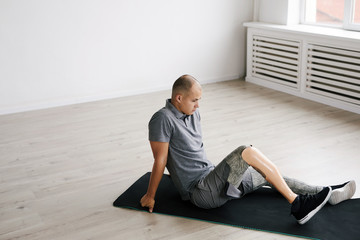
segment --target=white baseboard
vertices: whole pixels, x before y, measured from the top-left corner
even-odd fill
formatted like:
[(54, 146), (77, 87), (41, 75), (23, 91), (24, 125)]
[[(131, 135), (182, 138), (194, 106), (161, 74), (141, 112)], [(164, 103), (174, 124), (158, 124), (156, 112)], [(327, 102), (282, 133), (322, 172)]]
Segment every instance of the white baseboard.
[[(91, 102), (116, 98), (136, 95), (166, 90), (170, 90), (173, 83), (169, 83), (171, 84), (153, 87), (133, 90), (129, 90), (107, 93), (97, 94), (86, 96), (73, 97), (65, 99), (51, 99), (46, 101), (38, 102), (34, 102), (26, 104), (21, 105), (9, 106), (4, 106), (0, 108), (0, 115), (4, 115), (29, 111), (45, 109), (50, 108), (70, 105)], [(201, 80), (201, 83), (204, 84), (212, 83), (230, 80), (239, 78), (239, 75), (229, 75), (224, 77), (210, 78)]]

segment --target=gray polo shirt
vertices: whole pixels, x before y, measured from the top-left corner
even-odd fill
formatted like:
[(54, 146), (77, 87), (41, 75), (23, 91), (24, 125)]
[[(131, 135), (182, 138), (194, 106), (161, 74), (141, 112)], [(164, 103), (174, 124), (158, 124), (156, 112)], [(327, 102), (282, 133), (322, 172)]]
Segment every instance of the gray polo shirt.
[(180, 193), (183, 200), (189, 200), (189, 194), (198, 181), (207, 175), (210, 171), (214, 169), (214, 165), (207, 159), (204, 149), (202, 139), (202, 134), (200, 122), (200, 116), (198, 108), (193, 115), (186, 115), (180, 112), (171, 104), (171, 100), (167, 99), (165, 107), (156, 112), (152, 117), (149, 123), (149, 141), (165, 142), (169, 142), (169, 149), (167, 162), (166, 166), (176, 187)]

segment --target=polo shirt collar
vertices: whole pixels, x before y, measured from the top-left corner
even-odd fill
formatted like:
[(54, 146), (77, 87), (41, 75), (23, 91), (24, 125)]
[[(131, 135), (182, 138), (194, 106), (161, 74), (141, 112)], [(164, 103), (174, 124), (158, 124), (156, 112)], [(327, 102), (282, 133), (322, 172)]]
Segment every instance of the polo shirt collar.
[(189, 116), (179, 111), (178, 110), (171, 102), (171, 99), (167, 99), (166, 101), (166, 105), (165, 107), (171, 111), (175, 116), (176, 118), (184, 120), (185, 119)]

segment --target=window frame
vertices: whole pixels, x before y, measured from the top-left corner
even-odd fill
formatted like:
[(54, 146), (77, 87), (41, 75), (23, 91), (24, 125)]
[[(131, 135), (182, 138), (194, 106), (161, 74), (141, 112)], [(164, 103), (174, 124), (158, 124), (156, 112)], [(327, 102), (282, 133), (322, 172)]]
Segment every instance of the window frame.
[(344, 29), (351, 30), (360, 31), (360, 23), (354, 23), (355, 5), (355, 0), (345, 0), (344, 13), (344, 21), (343, 26), (344, 24)]
[(317, 23), (314, 21), (308, 21), (307, 18), (306, 13), (313, 9), (308, 5), (311, 4), (316, 4), (316, 1), (312, 0), (301, 0), (301, 4), (300, 11), (301, 11), (300, 18), (300, 22), (301, 24), (314, 25), (318, 26), (336, 28), (348, 30), (360, 31), (360, 23), (354, 23), (353, 18), (354, 20), (355, 4), (355, 0), (345, 0), (344, 5), (344, 15), (343, 24), (341, 25), (334, 25), (321, 23)]

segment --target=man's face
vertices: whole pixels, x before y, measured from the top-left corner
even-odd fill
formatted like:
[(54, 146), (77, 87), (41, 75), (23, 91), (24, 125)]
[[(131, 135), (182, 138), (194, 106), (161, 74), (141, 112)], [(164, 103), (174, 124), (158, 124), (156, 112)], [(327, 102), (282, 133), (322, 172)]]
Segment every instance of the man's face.
[(198, 107), (199, 109), (199, 101), (201, 98), (202, 94), (202, 90), (199, 84), (194, 84), (188, 93), (181, 96), (180, 101), (179, 107), (182, 113), (186, 114), (187, 115), (191, 115), (195, 112)]

